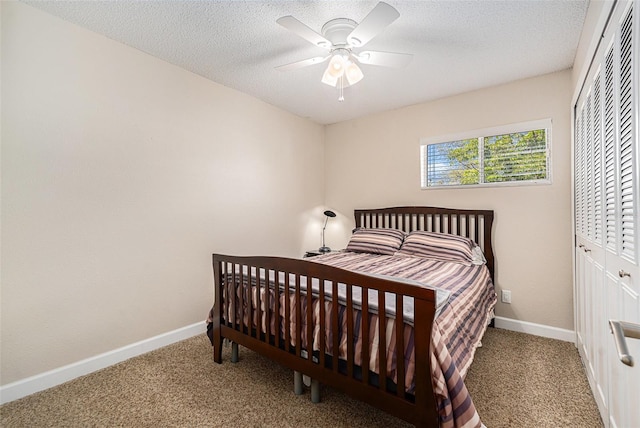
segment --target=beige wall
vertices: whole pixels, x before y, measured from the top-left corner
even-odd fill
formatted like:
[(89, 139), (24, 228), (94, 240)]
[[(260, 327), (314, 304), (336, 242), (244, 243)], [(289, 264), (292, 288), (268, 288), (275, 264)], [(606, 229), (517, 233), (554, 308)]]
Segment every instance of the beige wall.
[[(570, 162), (570, 128), (571, 70), (560, 72), (520, 81), (328, 126), (326, 130), (326, 205), (341, 212), (339, 220), (330, 230), (330, 243), (335, 247), (345, 246), (352, 223), (352, 209), (399, 205), (426, 205), (465, 208), (494, 209), (496, 216), (494, 239), (496, 258), (496, 284), (498, 289), (511, 289), (513, 304), (497, 304), (497, 316), (573, 330)], [(421, 138), (438, 136), (551, 117), (553, 123), (552, 140), (553, 185), (466, 189), (420, 190), (419, 144)]]
[(307, 227), (321, 215), (324, 192), (322, 180), (299, 177), (323, 177), (323, 127), (315, 124), (20, 3), (1, 2), (2, 19), (1, 272), (1, 381), (2, 385), (204, 320), (213, 298), (211, 252), (263, 253), (299, 256), (305, 247), (318, 245), (317, 233)]

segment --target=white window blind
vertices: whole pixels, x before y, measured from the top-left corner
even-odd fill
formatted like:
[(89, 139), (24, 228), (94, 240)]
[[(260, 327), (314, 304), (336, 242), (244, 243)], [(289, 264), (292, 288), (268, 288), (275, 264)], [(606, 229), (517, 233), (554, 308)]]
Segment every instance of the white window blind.
[(421, 141), (421, 188), (455, 186), (484, 185), (497, 185), (507, 183), (550, 183), (549, 151), (550, 143), (551, 121), (545, 120), (471, 132), (464, 136), (442, 137)]
[(423, 172), (423, 176), (422, 187), (428, 186), (449, 185), (461, 185), (469, 182), (478, 183), (480, 167), (479, 156), (479, 140), (477, 138), (464, 140), (431, 144), (422, 146)]

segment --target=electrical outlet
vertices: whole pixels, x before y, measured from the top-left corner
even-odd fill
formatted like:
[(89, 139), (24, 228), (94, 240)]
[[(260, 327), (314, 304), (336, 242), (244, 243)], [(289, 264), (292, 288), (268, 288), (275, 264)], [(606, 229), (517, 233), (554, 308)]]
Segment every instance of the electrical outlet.
[(511, 304), (511, 291), (509, 290), (502, 290), (501, 299), (502, 302), (504, 303)]

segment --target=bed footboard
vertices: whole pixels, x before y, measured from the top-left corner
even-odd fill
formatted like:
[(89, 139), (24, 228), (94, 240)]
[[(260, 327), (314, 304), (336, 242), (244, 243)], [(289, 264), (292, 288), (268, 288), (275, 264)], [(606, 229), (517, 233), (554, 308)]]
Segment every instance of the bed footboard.
[[(215, 286), (212, 333), (215, 363), (222, 363), (221, 347), (225, 338), (261, 354), (293, 370), (348, 394), (418, 426), (438, 427), (438, 416), (432, 383), (430, 350), (433, 324), (436, 310), (435, 290), (415, 286), (385, 278), (366, 275), (306, 260), (271, 257), (241, 257), (213, 254), (213, 263)], [(412, 312), (407, 316), (407, 305)]]

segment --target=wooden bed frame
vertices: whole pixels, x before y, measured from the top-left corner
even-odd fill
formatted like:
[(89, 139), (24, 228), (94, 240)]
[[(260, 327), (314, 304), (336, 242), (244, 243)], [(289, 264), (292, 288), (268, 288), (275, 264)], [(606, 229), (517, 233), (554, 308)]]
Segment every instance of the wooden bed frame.
[[(216, 297), (213, 309), (212, 336), (215, 363), (222, 363), (222, 343), (225, 338), (235, 343), (231, 361), (237, 361), (237, 344), (253, 350), (295, 371), (295, 393), (302, 393), (302, 373), (312, 378), (312, 401), (319, 401), (319, 381), (418, 426), (438, 427), (439, 423), (432, 383), (429, 353), (431, 333), (436, 310), (434, 290), (422, 288), (384, 278), (374, 277), (306, 260), (271, 257), (239, 257), (213, 254), (213, 265)], [(362, 287), (362, 312), (369, 312), (367, 300), (369, 290), (378, 290), (379, 307), (384, 307), (385, 292), (395, 293), (396, 297), (396, 308), (402, 308), (404, 295), (414, 297), (414, 311), (415, 362), (424, 362), (415, 366), (415, 394), (405, 394), (404, 365), (398, 364), (398, 384), (391, 387), (387, 373), (384, 341), (380, 341), (380, 366), (378, 375), (369, 371), (368, 338), (364, 338), (361, 368), (354, 363), (353, 335), (354, 331), (352, 287)], [(355, 227), (400, 229), (404, 231), (423, 230), (467, 236), (483, 248), (492, 279), (494, 274), (494, 256), (491, 238), (493, 211), (452, 209), (432, 207), (397, 207), (379, 209), (355, 210)], [(283, 293), (295, 293), (297, 303), (290, 308), (289, 299), (285, 299), (285, 319), (293, 315), (297, 321), (292, 334), (288, 325), (284, 329), (285, 334), (273, 334), (267, 322), (267, 332), (247, 327), (241, 322), (232, 323), (225, 320), (223, 314), (223, 300), (227, 297), (224, 288), (225, 278), (256, 282), (258, 287), (268, 287), (261, 278), (270, 274), (287, 278), (284, 291), (273, 288), (276, 297), (270, 306), (269, 293), (265, 293), (264, 303), (256, 302), (258, 320), (263, 319), (260, 307), (269, 308), (274, 306), (275, 314), (281, 310), (278, 297)], [(346, 312), (347, 316), (347, 361), (338, 360), (337, 353), (309, 352), (291, 344), (291, 338), (297, 344), (301, 344), (303, 317), (306, 317), (306, 337), (313, 337), (312, 311), (302, 311), (299, 303), (305, 299), (310, 307), (312, 299), (311, 293), (301, 292), (300, 277), (322, 281), (331, 281), (333, 289), (332, 297), (325, 296), (320, 286), (318, 299), (334, 299), (331, 313), (325, 313), (324, 305), (320, 305), (320, 325), (326, 326), (325, 320), (333, 320), (334, 349), (338, 348), (338, 319), (337, 284), (347, 284)], [(396, 360), (404, 361), (403, 315), (401, 309), (396, 311)], [(383, 311), (379, 311), (379, 337), (386, 337), (386, 316)], [(242, 298), (230, 293), (226, 303), (232, 307), (243, 308)], [(325, 349), (325, 334), (320, 334), (319, 349)], [(363, 331), (368, 331), (368, 317), (362, 317)], [(253, 278), (242, 278), (243, 272), (253, 272), (257, 272)], [(253, 311), (246, 311), (251, 326)], [(251, 308), (251, 294), (246, 305)], [(289, 284), (289, 277), (296, 278)]]

